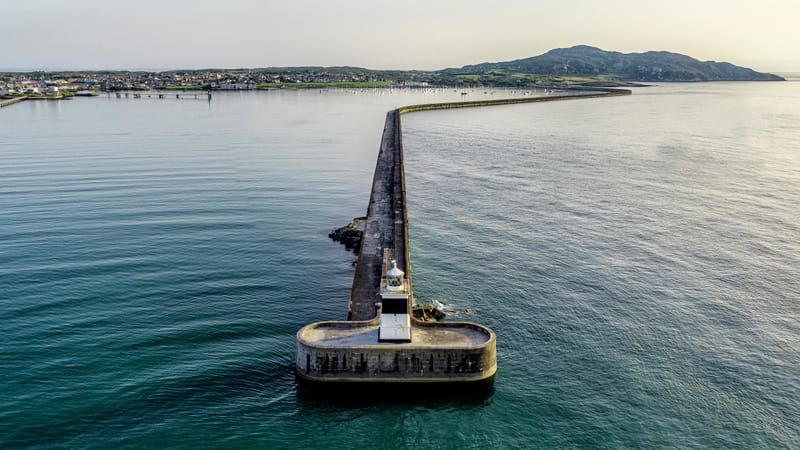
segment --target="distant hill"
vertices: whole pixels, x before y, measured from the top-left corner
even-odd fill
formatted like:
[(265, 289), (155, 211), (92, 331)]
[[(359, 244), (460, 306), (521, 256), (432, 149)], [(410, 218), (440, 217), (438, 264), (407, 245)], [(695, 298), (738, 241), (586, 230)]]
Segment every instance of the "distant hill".
[(568, 48), (553, 49), (541, 55), (512, 61), (471, 65), (439, 71), (443, 76), (454, 76), (494, 74), (520, 74), (554, 76), (600, 77), (609, 80), (640, 82), (671, 81), (780, 81), (785, 79), (776, 75), (759, 72), (725, 62), (701, 61), (685, 55), (662, 51), (653, 51), (642, 53), (624, 53), (602, 50), (595, 47), (581, 45)]
[[(785, 79), (776, 75), (759, 72), (725, 62), (701, 61), (688, 56), (669, 52), (621, 53), (583, 45), (569, 48), (554, 49), (538, 56), (506, 62), (486, 63), (432, 71), (410, 70), (378, 70), (347, 66), (327, 67), (312, 66), (223, 69), (171, 70), (158, 72), (130, 71), (0, 72), (0, 89), (6, 84), (27, 81), (68, 80), (72, 83), (81, 83), (83, 88), (104, 90), (133, 89), (215, 89), (214, 84), (235, 85), (265, 89), (342, 87), (351, 88), (401, 85), (405, 86), (490, 87), (526, 88), (576, 86), (636, 86), (638, 82), (691, 81), (776, 81)], [(83, 80), (94, 80), (88, 87)]]

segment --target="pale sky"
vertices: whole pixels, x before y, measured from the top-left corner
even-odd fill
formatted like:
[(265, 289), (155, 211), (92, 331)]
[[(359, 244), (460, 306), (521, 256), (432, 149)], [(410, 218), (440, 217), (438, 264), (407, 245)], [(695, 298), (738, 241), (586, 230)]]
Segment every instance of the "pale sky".
[(0, 0), (0, 69), (174, 69), (322, 65), (348, 65), (379, 69), (436, 69), (535, 56), (553, 48), (584, 44), (621, 52), (664, 50), (687, 54), (701, 60), (725, 61), (763, 71), (800, 71), (800, 0), (672, 0), (664, 3), (627, 0), (572, 0), (568, 2), (531, 0), (346, 0), (332, 1), (310, 0), (144, 0), (136, 1), (98, 0)]

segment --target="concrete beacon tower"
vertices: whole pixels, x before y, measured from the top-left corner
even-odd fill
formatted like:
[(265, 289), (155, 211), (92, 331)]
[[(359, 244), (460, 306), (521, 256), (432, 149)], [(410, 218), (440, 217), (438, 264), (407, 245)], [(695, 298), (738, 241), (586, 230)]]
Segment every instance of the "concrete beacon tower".
[(392, 259), (390, 265), (383, 278), (380, 291), (381, 303), (379, 333), (379, 341), (411, 342), (411, 327), (409, 305), (409, 293), (408, 284), (405, 278), (405, 273), (397, 267), (397, 261)]
[(397, 267), (397, 260), (391, 260), (391, 265), (389, 269), (386, 274), (386, 281), (385, 292), (402, 292), (406, 291), (405, 286), (405, 281), (404, 279), (405, 273)]

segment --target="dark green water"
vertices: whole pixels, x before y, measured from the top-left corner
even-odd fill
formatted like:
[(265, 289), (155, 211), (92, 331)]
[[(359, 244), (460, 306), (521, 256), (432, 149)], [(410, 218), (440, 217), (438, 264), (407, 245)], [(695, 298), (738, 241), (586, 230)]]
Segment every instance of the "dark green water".
[(0, 357), (0, 447), (468, 448), (798, 448), (800, 407), (800, 213), (800, 85), (789, 82), (673, 85), (639, 90), (631, 97), (410, 114), (404, 120), (415, 293), (420, 300), (444, 304), (454, 318), (486, 323), (497, 331), (499, 373), (492, 391), (386, 399), (377, 394), (333, 398), (298, 388), (292, 369), (295, 331), (311, 321), (344, 318), (354, 257), (326, 238), (327, 231), (365, 212), (385, 111), (399, 105), (452, 99), (454, 92), (279, 92), (217, 95), (213, 100), (81, 99), (59, 103), (24, 103), (0, 110), (0, 311), (4, 326)]

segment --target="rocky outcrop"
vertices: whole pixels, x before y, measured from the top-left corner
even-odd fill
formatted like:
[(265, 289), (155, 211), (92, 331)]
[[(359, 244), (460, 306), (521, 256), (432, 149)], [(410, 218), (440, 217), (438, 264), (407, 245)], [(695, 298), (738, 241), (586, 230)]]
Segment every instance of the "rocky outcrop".
[(434, 322), (442, 319), (446, 317), (446, 313), (432, 306), (428, 305), (414, 305), (412, 309), (413, 317), (420, 321), (429, 322)]
[(366, 217), (359, 217), (353, 219), (350, 224), (343, 227), (333, 229), (328, 236), (334, 241), (342, 243), (345, 247), (345, 249), (351, 251), (357, 255), (359, 254), (366, 221)]

